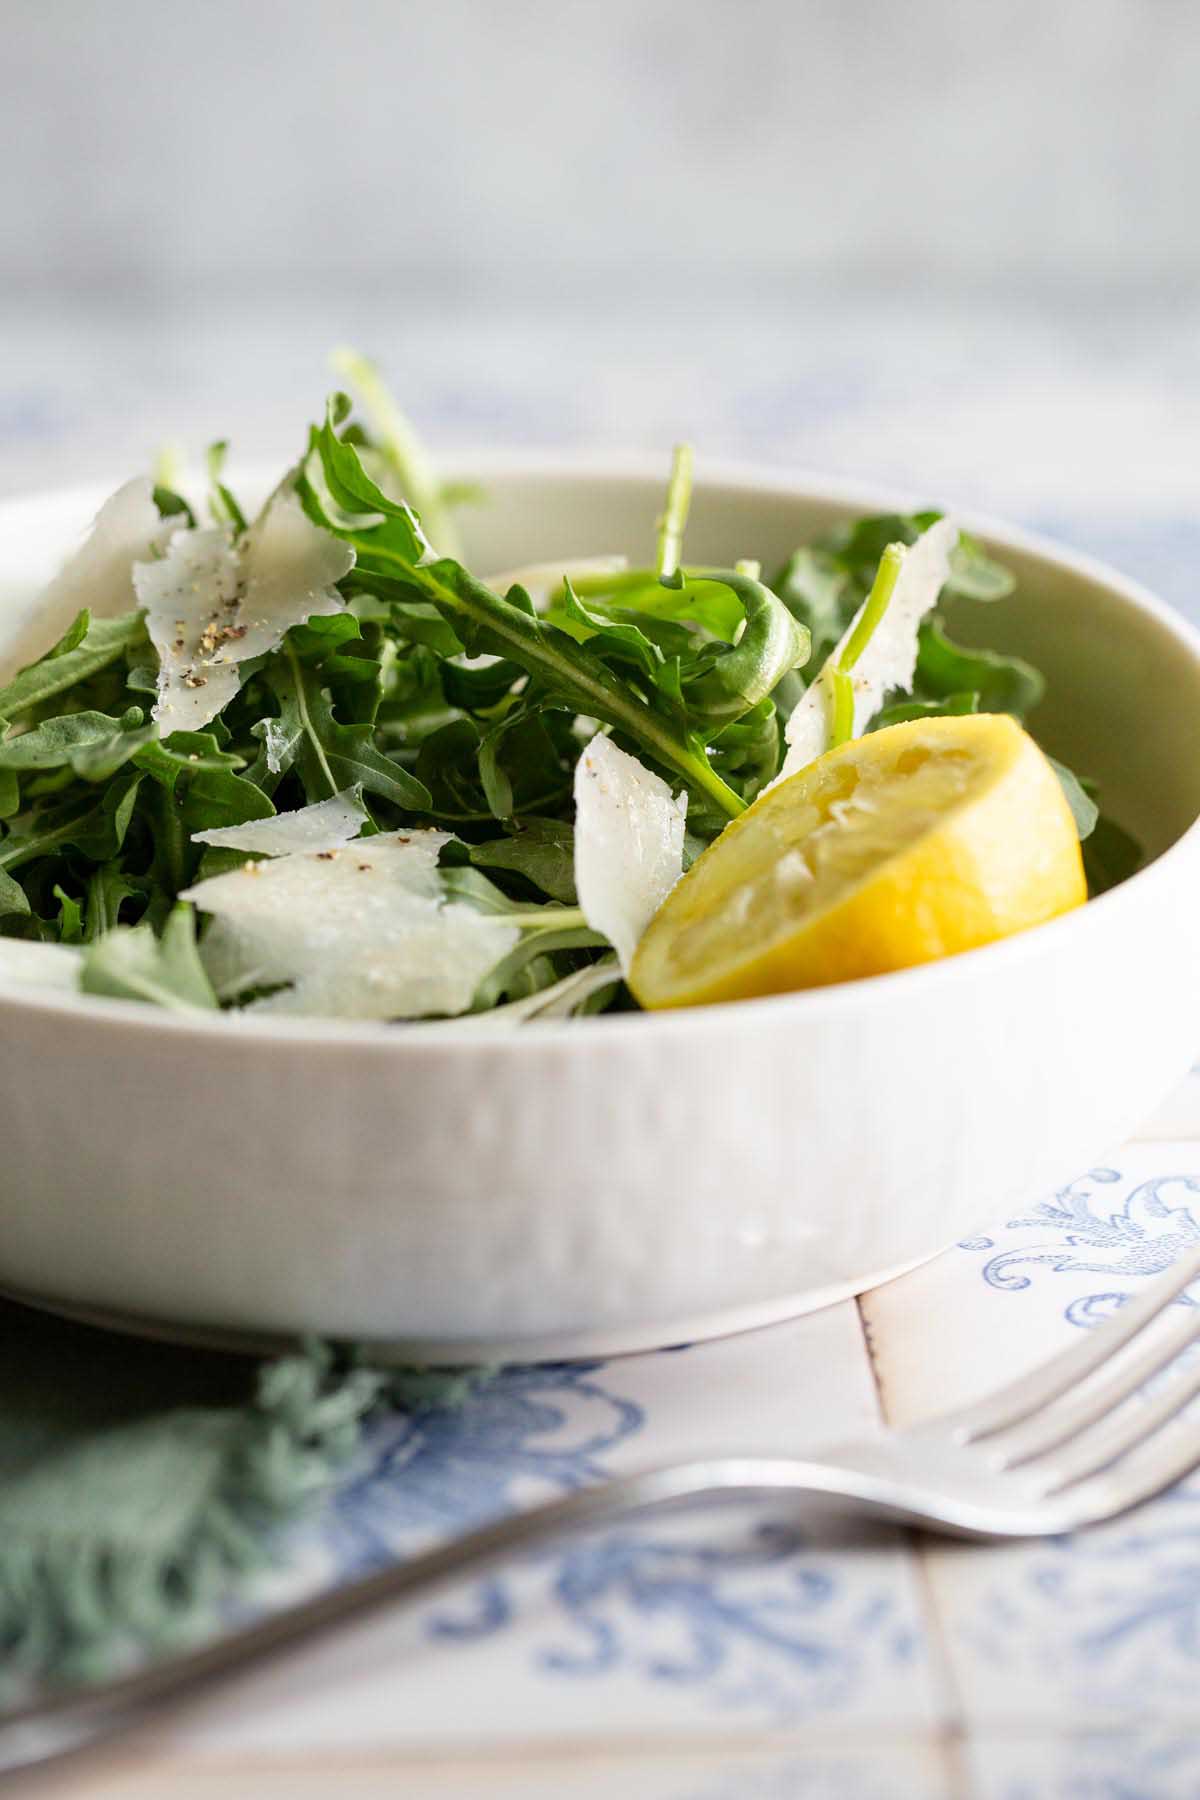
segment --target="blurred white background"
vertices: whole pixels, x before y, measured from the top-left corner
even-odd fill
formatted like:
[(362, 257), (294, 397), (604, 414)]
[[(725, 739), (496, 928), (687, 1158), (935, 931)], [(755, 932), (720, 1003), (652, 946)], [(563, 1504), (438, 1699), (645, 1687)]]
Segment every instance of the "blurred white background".
[(1196, 170), (1200, 149), (1200, 11), (1187, 0), (915, 0), (891, 8), (870, 0), (426, 0), (209, 0), (192, 7), (133, 0), (0, 0), (0, 488), (124, 470), (167, 436), (232, 435), (245, 450), (287, 451), (324, 392), (328, 346), (348, 338), (378, 356), (433, 441), (665, 447), (686, 432), (706, 450), (882, 478), (942, 500), (1007, 510), (1114, 552), (1184, 598), (1181, 561), (1200, 552), (1193, 516), (1200, 445), (1200, 258)]

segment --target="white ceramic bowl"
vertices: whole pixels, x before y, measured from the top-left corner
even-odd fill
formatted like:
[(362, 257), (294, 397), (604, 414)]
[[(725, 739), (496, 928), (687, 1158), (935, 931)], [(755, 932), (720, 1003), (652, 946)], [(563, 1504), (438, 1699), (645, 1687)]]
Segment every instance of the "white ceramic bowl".
[[(527, 1029), (507, 1038), (347, 1024), (184, 1017), (124, 1003), (10, 992), (0, 996), (0, 1283), (68, 1309), (130, 1316), (179, 1334), (320, 1332), (388, 1342), (425, 1357), (532, 1357), (634, 1349), (765, 1322), (874, 1285), (1078, 1170), (1129, 1133), (1188, 1063), (1200, 1034), (1200, 639), (1174, 614), (1110, 570), (1002, 528), (975, 526), (1020, 577), (1014, 600), (955, 613), (958, 634), (1028, 654), (1049, 676), (1049, 697), (1036, 724), (1051, 750), (1102, 781), (1106, 802), (1147, 844), (1152, 863), (1122, 888), (1052, 925), (937, 965), (824, 990), (662, 1016), (629, 1015)], [(565, 466), (559, 458), (470, 464), (453, 472), (485, 480), (490, 502), (471, 518), (470, 560), (479, 568), (648, 545), (661, 496), (661, 471)], [(897, 502), (818, 481), (721, 472), (698, 486), (687, 550), (695, 560), (776, 559), (835, 522)], [(0, 506), (0, 641), (40, 649), (30, 603), (102, 498), (78, 491)]]

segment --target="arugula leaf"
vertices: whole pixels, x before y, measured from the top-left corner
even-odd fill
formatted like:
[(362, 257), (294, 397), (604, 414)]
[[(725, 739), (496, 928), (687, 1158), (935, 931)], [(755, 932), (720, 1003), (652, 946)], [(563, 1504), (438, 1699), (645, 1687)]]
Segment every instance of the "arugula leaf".
[(538, 619), (527, 596), (515, 587), (506, 598), (493, 593), (453, 559), (427, 560), (427, 547), (412, 509), (389, 500), (368, 476), (354, 447), (338, 439), (335, 428), (340, 413), (335, 403), (330, 409), (323, 427), (311, 430), (309, 452), (296, 488), (311, 519), (355, 546), (360, 573), (399, 576), (421, 588), (445, 616), (468, 652), (501, 655), (516, 662), (535, 678), (544, 692), (584, 714), (620, 727), (690, 784), (709, 794), (732, 817), (743, 809), (743, 801), (715, 774), (693, 736), (681, 727), (668, 700), (656, 701), (616, 677), (606, 664), (563, 631)]
[(31, 911), (29, 900), (23, 889), (4, 869), (0, 867), (0, 918), (15, 915), (28, 915)]
[(286, 639), (282, 654), (270, 667), (267, 679), (279, 703), (282, 730), (288, 740), (296, 742), (295, 761), (308, 801), (318, 801), (357, 785), (403, 809), (420, 812), (430, 809), (431, 795), (422, 782), (374, 746), (371, 724), (343, 725), (336, 720), (318, 674), (304, 665)]
[(471, 847), (470, 856), (473, 863), (485, 869), (492, 868), (521, 875), (553, 899), (565, 904), (574, 904), (576, 900), (574, 873), (574, 833), (571, 825), (563, 821), (527, 815), (514, 822), (512, 836), (489, 840)]
[(1112, 819), (1101, 813), (1094, 828), (1083, 846), (1084, 867), (1090, 893), (1095, 897), (1118, 885), (1138, 871), (1144, 860), (1144, 852), (1139, 842)]
[(848, 573), (830, 553), (815, 547), (802, 547), (796, 550), (771, 585), (796, 618), (810, 631), (810, 654), (804, 666), (807, 675), (819, 671), (845, 630), (854, 609), (847, 601), (850, 594)]
[(152, 497), (160, 516), (164, 518), (179, 516), (185, 520), (188, 527), (194, 529), (197, 523), (195, 515), (188, 501), (171, 487), (159, 481), (153, 488)]
[(1088, 839), (1095, 829), (1099, 818), (1099, 810), (1095, 802), (1078, 779), (1069, 768), (1047, 754), (1047, 759), (1058, 778), (1070, 807), (1080, 841)]
[(97, 861), (105, 861), (119, 853), (128, 830), (142, 777), (140, 770), (116, 778), (99, 798), (87, 791), (82, 799), (70, 797), (60, 805), (18, 817), (10, 823), (9, 833), (0, 842), (0, 869), (12, 869), (69, 846)]
[(980, 695), (976, 692), (951, 693), (941, 700), (911, 701), (900, 701), (884, 706), (869, 723), (868, 730), (874, 732), (892, 725), (922, 718), (969, 715), (979, 712)]
[(0, 768), (19, 771), (69, 767), (93, 780), (106, 778), (155, 733), (142, 730), (144, 715), (140, 708), (132, 708), (120, 719), (94, 711), (83, 711), (49, 719), (11, 739), (0, 741)]
[(76, 945), (82, 943), (84, 937), (82, 908), (78, 900), (65, 892), (61, 885), (56, 883), (52, 891), (55, 899), (59, 902), (58, 941), (63, 944)]
[(120, 921), (121, 908), (127, 900), (145, 898), (145, 886), (127, 876), (116, 860), (98, 866), (88, 878), (86, 898), (84, 938), (89, 943), (115, 928)]
[(193, 908), (184, 904), (173, 907), (159, 938), (148, 924), (114, 928), (85, 946), (80, 975), (80, 990), (96, 995), (145, 1001), (173, 1010), (215, 1010), (218, 1003), (196, 949)]
[[(92, 620), (86, 612), (81, 613), (62, 640), (44, 657), (20, 671), (8, 685), (0, 690), (0, 720), (13, 720), (59, 694), (63, 694), (120, 659), (133, 646), (145, 640), (145, 629), (142, 614), (134, 612), (115, 619)], [(84, 620), (83, 635), (79, 635), (80, 622)]]
[(1021, 720), (1042, 700), (1046, 683), (1039, 672), (1021, 659), (989, 650), (968, 649), (949, 640), (936, 616), (923, 622), (920, 630), (915, 689), (919, 698), (945, 699), (954, 694), (975, 693), (979, 712), (1006, 712)]

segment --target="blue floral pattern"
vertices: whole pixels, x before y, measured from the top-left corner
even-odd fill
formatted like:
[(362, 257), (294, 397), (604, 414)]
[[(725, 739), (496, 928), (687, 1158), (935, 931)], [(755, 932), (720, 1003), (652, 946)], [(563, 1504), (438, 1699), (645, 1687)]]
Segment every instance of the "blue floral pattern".
[[(593, 1681), (618, 1672), (678, 1690), (702, 1689), (708, 1703), (732, 1708), (747, 1705), (783, 1722), (838, 1707), (861, 1685), (866, 1654), (907, 1665), (920, 1655), (919, 1630), (887, 1570), (847, 1591), (841, 1559), (760, 1508), (749, 1507), (715, 1529), (712, 1518), (663, 1520), (553, 1547), (426, 1610), (421, 1623), (427, 1641), (464, 1644), (500, 1636), (533, 1612), (544, 1622), (530, 1653), (535, 1670), (550, 1681)], [(645, 1408), (617, 1389), (620, 1364), (593, 1363), (507, 1370), (483, 1384), (459, 1410), (385, 1418), (372, 1432), (359, 1465), (333, 1498), (322, 1527), (325, 1553), (342, 1579), (368, 1572), (426, 1544), (533, 1501), (572, 1491), (609, 1473), (611, 1456), (646, 1429)]]
[[(991, 1287), (1017, 1292), (1032, 1285), (1031, 1268), (1058, 1273), (1094, 1273), (1109, 1277), (1149, 1277), (1166, 1270), (1185, 1252), (1200, 1246), (1200, 1176), (1187, 1173), (1156, 1176), (1136, 1185), (1123, 1200), (1106, 1207), (1104, 1189), (1122, 1187), (1122, 1173), (1110, 1167), (1094, 1169), (1024, 1215), (1009, 1220), (1005, 1228), (1008, 1233), (1037, 1233), (1036, 1240), (997, 1250), (983, 1266), (983, 1278)], [(959, 1248), (972, 1252), (996, 1250), (996, 1238), (984, 1237), (964, 1241)], [(1095, 1324), (1098, 1318), (1077, 1312), (1076, 1323)], [(1121, 1296), (1094, 1296), (1091, 1304)]]

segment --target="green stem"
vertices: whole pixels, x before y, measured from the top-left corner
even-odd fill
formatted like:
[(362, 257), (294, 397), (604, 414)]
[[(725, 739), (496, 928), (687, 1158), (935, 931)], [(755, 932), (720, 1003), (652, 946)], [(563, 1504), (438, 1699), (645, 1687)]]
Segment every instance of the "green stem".
[(848, 672), (854, 668), (873, 636), (888, 608), (907, 552), (904, 544), (894, 543), (888, 545), (883, 552), (871, 591), (838, 661), (839, 670)]
[(673, 577), (678, 569), (682, 548), (682, 540), (690, 503), (694, 457), (692, 445), (680, 444), (674, 450), (664, 513), (658, 523), (656, 570), (659, 577)]
[(527, 913), (515, 912), (499, 915), (503, 923), (517, 926), (521, 930), (534, 932), (538, 931), (567, 929), (574, 930), (587, 928), (587, 920), (581, 908), (560, 907), (552, 910), (544, 909)]
[(333, 797), (338, 791), (338, 785), (333, 775), (318, 734), (314, 726), (308, 709), (302, 672), (294, 649), (285, 638), (284, 649), (291, 672), (298, 714), (303, 728), (312, 746), (322, 772), (329, 786), (329, 797)]
[(831, 669), (831, 701), (830, 748), (835, 747), (850, 740), (853, 735), (854, 717), (854, 689), (850, 677), (841, 667)]

